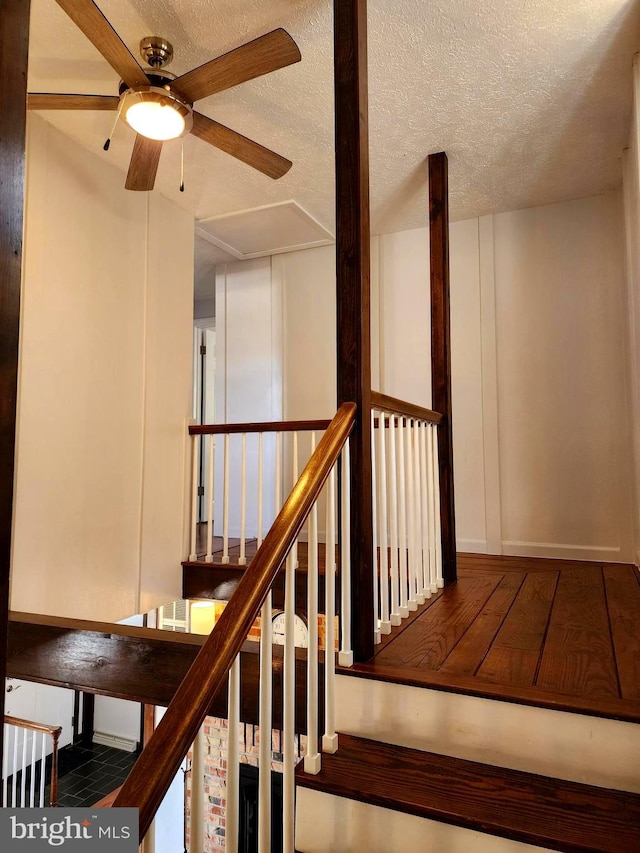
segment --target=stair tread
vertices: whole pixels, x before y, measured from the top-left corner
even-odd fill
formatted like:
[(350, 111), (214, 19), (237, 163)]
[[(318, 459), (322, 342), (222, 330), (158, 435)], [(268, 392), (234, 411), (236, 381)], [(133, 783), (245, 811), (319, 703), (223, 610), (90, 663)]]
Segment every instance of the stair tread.
[(298, 769), (295, 779), (300, 786), (533, 844), (569, 853), (588, 851), (603, 853), (638, 853), (640, 849), (640, 794), (612, 790), (383, 743), (340, 733), (337, 754), (323, 754), (321, 772), (314, 777)]

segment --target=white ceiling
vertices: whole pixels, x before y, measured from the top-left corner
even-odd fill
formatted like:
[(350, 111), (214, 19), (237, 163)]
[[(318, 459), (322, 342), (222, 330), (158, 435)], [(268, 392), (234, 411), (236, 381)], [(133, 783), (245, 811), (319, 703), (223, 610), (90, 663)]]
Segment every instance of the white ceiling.
[[(631, 60), (640, 43), (640, 0), (369, 0), (370, 125), (372, 224), (377, 233), (422, 226), (427, 222), (425, 155), (446, 149), (450, 163), (451, 214), (454, 219), (583, 196), (620, 185), (620, 153), (626, 142), (631, 100)], [(191, 136), (185, 142), (187, 192), (179, 194), (179, 142), (165, 144), (156, 188), (201, 219), (294, 198), (329, 230), (334, 230), (333, 163), (332, 0), (113, 0), (98, 0), (100, 7), (135, 55), (140, 37), (151, 34), (166, 36), (177, 53), (171, 71), (180, 73), (276, 27), (284, 26), (298, 42), (303, 62), (198, 102), (198, 109), (293, 160), (294, 166), (286, 176), (275, 182)], [(53, 0), (32, 0), (30, 91), (116, 93), (117, 76)], [(45, 113), (45, 117), (63, 131), (126, 171), (134, 134), (122, 125), (107, 155), (101, 149), (113, 121), (113, 113)]]

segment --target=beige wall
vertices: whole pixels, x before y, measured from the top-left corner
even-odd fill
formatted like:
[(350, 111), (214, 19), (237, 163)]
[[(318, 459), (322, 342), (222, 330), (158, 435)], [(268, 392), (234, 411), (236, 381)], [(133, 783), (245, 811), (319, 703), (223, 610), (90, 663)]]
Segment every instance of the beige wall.
[(633, 473), (633, 527), (635, 562), (640, 565), (640, 247), (640, 62), (637, 55), (634, 64), (634, 104), (628, 148), (624, 152), (623, 161), (624, 211), (626, 239), (626, 309), (628, 318), (629, 404), (633, 453), (630, 466)]
[(193, 224), (191, 217), (157, 194), (125, 192), (123, 174), (67, 138), (38, 117), (30, 116), (17, 465), (12, 582), (12, 608), (37, 612), (117, 620), (176, 596), (180, 588), (179, 562), (183, 554), (184, 422), (190, 411)]

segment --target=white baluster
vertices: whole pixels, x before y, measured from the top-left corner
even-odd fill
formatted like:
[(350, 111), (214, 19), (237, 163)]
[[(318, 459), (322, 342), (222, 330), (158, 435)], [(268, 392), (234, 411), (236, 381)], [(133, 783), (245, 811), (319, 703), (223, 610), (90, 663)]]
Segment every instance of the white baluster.
[(431, 530), (428, 505), (428, 478), (429, 474), (427, 458), (428, 448), (428, 438), (430, 427), (429, 422), (423, 422), (420, 426), (419, 434), (420, 446), (420, 486), (422, 533), (422, 553), (425, 588), (431, 594), (430, 534)]
[(338, 736), (335, 730), (335, 621), (336, 543), (336, 466), (334, 465), (329, 475), (326, 502), (326, 538), (325, 561), (325, 610), (326, 628), (325, 651), (325, 732), (322, 739), (322, 747), (324, 752), (335, 753), (338, 747)]
[(341, 586), (341, 648), (339, 654), (339, 661), (340, 665), (349, 667), (353, 665), (353, 654), (351, 640), (351, 547), (350, 543), (351, 521), (350, 452), (350, 442), (348, 438), (341, 455), (342, 464), (341, 491), (341, 562), (340, 566)]
[(20, 807), (26, 807), (26, 780), (27, 758), (27, 745), (28, 743), (27, 730), (23, 730), (22, 733), (23, 737), (22, 744), (22, 761), (21, 784)]
[(18, 729), (14, 728), (13, 753), (13, 761), (12, 784), (12, 806), (17, 807), (17, 783), (16, 785), (17, 778), (18, 756)]
[(276, 433), (275, 440), (275, 475), (274, 479), (275, 489), (275, 516), (277, 516), (282, 504), (282, 466), (281, 457), (282, 433)]
[(47, 735), (42, 732), (42, 743), (41, 764), (40, 787), (40, 808), (50, 805), (45, 802), (45, 774), (47, 751)]
[(29, 797), (29, 806), (33, 808), (35, 805), (35, 776), (37, 760), (37, 733), (33, 731), (32, 738), (31, 763), (30, 794)]
[(373, 593), (374, 633), (374, 642), (377, 644), (381, 642), (381, 637), (379, 611), (379, 585), (380, 581), (378, 563), (378, 542), (377, 519), (377, 473), (375, 435), (375, 413), (372, 409), (371, 416), (372, 454), (372, 522), (373, 544), (372, 551)]
[(430, 589), (432, 593), (437, 591), (437, 569), (436, 546), (436, 532), (434, 480), (433, 451), (433, 444), (435, 432), (435, 427), (431, 425), (428, 432), (427, 439), (427, 484), (429, 539), (429, 575)]
[(442, 560), (441, 517), (441, 503), (438, 452), (437, 431), (437, 427), (434, 427), (432, 445), (433, 449), (434, 491), (435, 544), (436, 554), (436, 586), (439, 589), (444, 587)]
[[(201, 727), (192, 746), (191, 779), (189, 853), (201, 853), (204, 849), (204, 827), (205, 823), (204, 804), (205, 758), (206, 751), (205, 744), (204, 728)], [(155, 820), (152, 825), (155, 826)]]
[(240, 531), (240, 553), (238, 561), (238, 565), (246, 565), (246, 433), (242, 433), (241, 440), (241, 508)]
[[(305, 772), (316, 775), (321, 769), (321, 756), (318, 750), (318, 509), (316, 500), (311, 510), (309, 518), (307, 594), (308, 643), (307, 654), (307, 747), (304, 763)], [(311, 433), (311, 454), (316, 450), (316, 432)]]
[(213, 562), (212, 550), (213, 544), (214, 516), (214, 508), (215, 504), (214, 493), (214, 463), (215, 447), (214, 434), (208, 435), (208, 450), (209, 454), (208, 465), (208, 483), (207, 487), (208, 507), (207, 534), (207, 550), (205, 560), (207, 562)]
[[(293, 438), (292, 463), (292, 490), (298, 480), (299, 474), (299, 436), (298, 431), (293, 431)], [(293, 549), (294, 564), (296, 569), (299, 568), (298, 553), (298, 543), (296, 539)]]
[(294, 835), (295, 831), (295, 763), (296, 757), (295, 714), (295, 557), (292, 550), (287, 558), (285, 580), (285, 634), (284, 643), (283, 738), (284, 742), (283, 755), (283, 853), (295, 853)]
[(8, 762), (9, 746), (12, 729), (6, 724), (3, 725), (3, 752), (2, 775), (2, 807), (8, 807), (7, 799), (8, 777)]
[(258, 818), (258, 853), (271, 853), (271, 773), (272, 745), (272, 595), (270, 591), (261, 610), (260, 657), (260, 683), (259, 714), (260, 739), (259, 750), (259, 795)]
[(198, 501), (199, 497), (198, 493), (199, 485), (199, 436), (193, 435), (192, 439), (192, 494), (191, 517), (191, 539), (189, 560), (193, 561), (197, 560), (197, 540), (198, 518)]
[(225, 845), (226, 853), (237, 853), (239, 844), (239, 728), (240, 706), (240, 657), (238, 654), (229, 672), (227, 762), (226, 795), (226, 822)]
[(391, 623), (389, 611), (389, 575), (387, 537), (387, 495), (386, 448), (385, 427), (386, 417), (384, 412), (380, 411), (378, 418), (378, 446), (380, 478), (378, 488), (379, 509), (378, 516), (380, 571), (381, 634), (387, 634), (391, 633)]
[(222, 564), (229, 564), (229, 467), (230, 445), (230, 436), (227, 432), (224, 437), (224, 462), (223, 485), (223, 549)]
[(407, 418), (407, 443), (406, 448), (407, 454), (407, 474), (406, 481), (408, 536), (408, 548), (409, 570), (412, 584), (415, 591), (416, 602), (420, 605), (425, 601), (418, 565), (418, 556), (416, 546), (416, 518), (414, 476), (414, 467), (416, 463), (414, 458), (413, 431), (413, 420)]
[(391, 625), (400, 626), (403, 615), (408, 615), (408, 611), (403, 614), (400, 609), (399, 596), (398, 540), (397, 497), (396, 435), (396, 418), (394, 414), (390, 414), (387, 435), (389, 451), (388, 502), (389, 511), (391, 583)]
[(398, 459), (399, 481), (398, 485), (399, 513), (400, 572), (401, 594), (401, 606), (406, 605), (408, 611), (415, 611), (418, 606), (414, 586), (411, 582), (408, 569), (407, 515), (406, 494), (406, 464), (405, 451), (406, 419), (402, 416), (399, 420), (398, 440)]
[(422, 519), (420, 497), (421, 499), (420, 476), (420, 458), (419, 421), (414, 419), (412, 433), (414, 467), (413, 470), (413, 477), (415, 524), (415, 546), (416, 562), (419, 590), (425, 598), (429, 598), (431, 594), (428, 579), (425, 575), (422, 554)]
[(259, 548), (263, 539), (263, 434), (261, 431), (258, 436), (258, 500), (257, 523), (257, 547)]

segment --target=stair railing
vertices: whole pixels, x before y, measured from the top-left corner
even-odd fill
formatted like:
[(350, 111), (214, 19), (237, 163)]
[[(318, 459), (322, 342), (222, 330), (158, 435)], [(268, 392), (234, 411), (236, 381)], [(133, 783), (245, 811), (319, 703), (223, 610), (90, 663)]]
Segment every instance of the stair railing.
[[(192, 474), (191, 481), (191, 529), (189, 561), (247, 564), (247, 539), (255, 540), (257, 548), (261, 545), (264, 535), (282, 506), (283, 497), (297, 480), (302, 465), (309, 459), (311, 434), (325, 431), (329, 425), (329, 420), (292, 421), (203, 425), (190, 425)], [(231, 555), (230, 540), (239, 539), (238, 554)], [(215, 553), (221, 544), (221, 553)]]
[[(307, 739), (305, 770), (312, 773), (320, 771), (321, 751), (335, 752), (338, 746), (334, 713), (336, 542), (340, 541), (341, 610), (347, 607), (350, 577), (348, 524), (349, 488), (348, 439), (355, 421), (356, 405), (350, 402), (342, 405), (326, 430), (229, 601), (119, 793), (113, 805), (139, 808), (141, 839), (145, 835), (171, 783), (204, 722), (216, 694), (228, 686), (228, 732), (226, 829), (225, 849), (230, 853), (238, 850), (238, 729), (240, 717), (241, 677), (239, 653), (256, 618), (260, 615), (261, 633), (260, 726), (259, 851), (265, 853), (270, 850), (270, 820), (272, 701), (273, 685), (281, 678), (283, 689), (282, 703), (283, 771), (283, 848), (286, 853), (294, 853), (294, 830), (296, 731), (305, 730)], [(306, 721), (295, 720), (297, 659), (303, 653), (295, 648), (295, 600), (297, 541), (306, 522), (309, 560), (307, 586), (308, 646), (306, 652)], [(318, 501), (324, 486), (326, 511), (325, 576), (326, 653), (319, 652), (318, 631)], [(286, 560), (283, 658), (272, 653), (271, 588)], [(341, 659), (351, 657), (350, 635), (340, 638)], [(341, 471), (341, 515), (337, 516), (337, 469)], [(324, 682), (319, 684), (319, 672), (324, 662)]]
[(382, 634), (387, 634), (438, 589), (443, 587), (441, 524), (437, 430), (442, 418), (440, 413), (372, 391), (372, 445), (373, 553), (379, 557), (374, 562), (374, 609), (377, 619), (376, 642), (380, 642)]
[[(2, 802), (4, 806), (15, 808), (57, 806), (58, 788), (58, 742), (63, 728), (56, 726), (52, 726), (4, 715), (4, 742), (2, 776)], [(45, 803), (45, 794), (48, 759), (50, 753), (51, 762), (48, 803)]]

